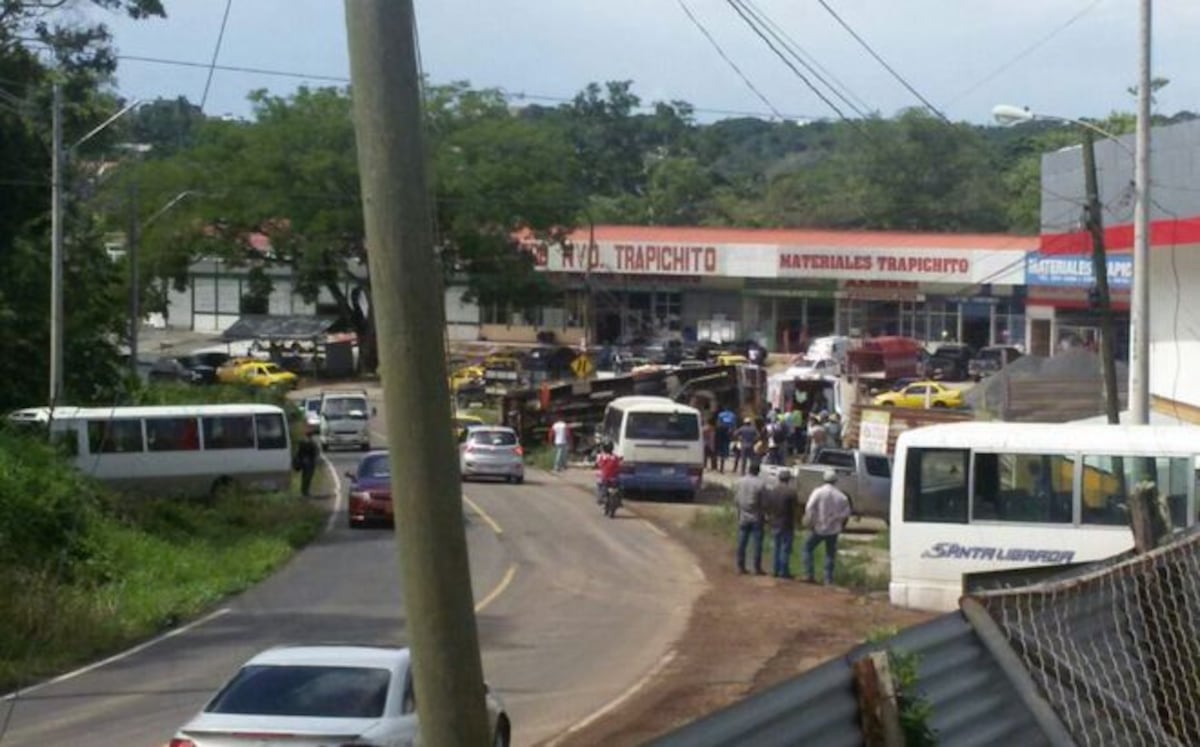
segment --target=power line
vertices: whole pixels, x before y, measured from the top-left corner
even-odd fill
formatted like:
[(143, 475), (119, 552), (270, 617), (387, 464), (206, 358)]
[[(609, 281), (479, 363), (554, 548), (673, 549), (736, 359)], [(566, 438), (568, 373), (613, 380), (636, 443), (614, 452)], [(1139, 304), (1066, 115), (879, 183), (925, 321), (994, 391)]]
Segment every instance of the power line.
[(224, 36), (232, 4), (232, 0), (227, 0), (218, 36), (208, 68), (208, 72), (205, 85), (199, 107), (202, 112), (204, 109), (212, 80), (216, 63)]
[[(811, 54), (802, 47), (775, 21), (749, 0), (744, 0), (747, 7), (755, 11), (767, 24), (773, 31), (777, 38), (781, 37), (790, 47), (792, 52), (799, 57), (806, 60), (815, 68), (857, 103), (862, 108), (871, 111), (872, 107), (861, 97), (856, 94), (852, 90)], [(835, 86), (829, 86), (832, 90)]]
[(932, 112), (945, 122), (949, 123), (948, 118), (919, 92), (872, 48), (825, 0), (818, 0), (819, 4), (878, 62), (900, 83)]
[(805, 56), (795, 43), (785, 36), (771, 18), (749, 0), (738, 0), (738, 4), (751, 16), (761, 29), (763, 29), (808, 72), (862, 119), (866, 119), (868, 115), (864, 111), (833, 85), (811, 64), (806, 60)]
[(977, 90), (1009, 69), (1079, 20), (1104, 0), (1091, 0), (1090, 2), (1061, 24), (1053, 29), (1046, 35), (1016, 54), (1013, 58), (999, 66), (976, 83), (951, 98), (946, 104), (951, 105)]
[(754, 84), (738, 66), (725, 52), (705, 27), (696, 17), (682, 0), (677, 0), (680, 7), (687, 16), (713, 47), (718, 54), (734, 71), (745, 84), (777, 117), (784, 119), (782, 115), (771, 102)]
[(788, 66), (797, 77), (844, 121), (858, 127), (858, 124), (847, 118), (843, 111), (805, 76), (787, 56), (781, 52), (748, 15), (744, 8), (735, 0), (727, 0), (727, 2), (735, 11), (743, 21), (771, 50), (777, 56)]
[[(216, 64), (211, 66), (215, 70), (304, 80), (346, 84), (350, 83), (349, 77), (265, 68)], [(208, 69), (211, 64), (202, 62), (136, 55), (117, 55), (118, 60), (191, 68)], [(574, 101), (574, 97), (516, 91), (497, 88), (507, 98), (512, 98), (561, 103), (570, 103)], [(766, 118), (773, 115), (760, 111), (693, 106), (693, 111), (712, 114)], [(821, 115), (784, 112), (782, 118), (790, 120), (815, 120), (824, 119)], [(651, 109), (653, 105), (639, 105), (639, 109)]]

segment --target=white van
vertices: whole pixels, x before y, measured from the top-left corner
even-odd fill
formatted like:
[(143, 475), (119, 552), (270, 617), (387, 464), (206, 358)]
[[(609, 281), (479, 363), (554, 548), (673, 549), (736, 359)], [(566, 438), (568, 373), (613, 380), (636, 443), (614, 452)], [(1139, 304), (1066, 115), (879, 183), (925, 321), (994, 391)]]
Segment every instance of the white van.
[(370, 418), (373, 413), (365, 390), (332, 390), (321, 392), (319, 439), (322, 449), (330, 449), (336, 447), (350, 447), (368, 451), (370, 447)]
[(704, 462), (701, 411), (664, 397), (644, 396), (629, 396), (616, 399), (607, 406), (601, 430), (603, 438), (613, 443), (614, 453), (622, 459), (621, 488), (633, 491), (686, 493), (693, 498), (701, 485)]

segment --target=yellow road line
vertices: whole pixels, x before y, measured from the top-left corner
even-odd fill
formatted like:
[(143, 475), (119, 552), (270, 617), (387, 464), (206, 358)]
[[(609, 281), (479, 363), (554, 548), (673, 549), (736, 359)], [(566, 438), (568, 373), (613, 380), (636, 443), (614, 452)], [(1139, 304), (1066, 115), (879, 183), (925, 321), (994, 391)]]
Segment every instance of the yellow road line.
[(481, 600), (475, 605), (474, 612), (479, 613), (501, 595), (510, 584), (515, 576), (517, 568), (515, 564), (509, 567), (499, 584)]
[(496, 535), (499, 536), (503, 534), (503, 530), (499, 524), (468, 496), (464, 493), (462, 497), (464, 502), (489, 525)]

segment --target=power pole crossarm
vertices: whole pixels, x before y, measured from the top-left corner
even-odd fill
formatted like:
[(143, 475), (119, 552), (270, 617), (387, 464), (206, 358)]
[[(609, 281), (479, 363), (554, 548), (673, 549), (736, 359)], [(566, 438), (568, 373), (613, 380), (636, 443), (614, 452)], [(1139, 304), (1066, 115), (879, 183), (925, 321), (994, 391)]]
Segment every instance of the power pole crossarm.
[(481, 661), (473, 605), (457, 455), (450, 421), (442, 285), (434, 251), (432, 213), (426, 175), (427, 154), (423, 142), (422, 83), (416, 62), (416, 31), (412, 0), (345, 0), (351, 70), (353, 106), (371, 282), (394, 484), (405, 486), (395, 497), (396, 526), (422, 743), (435, 747), (490, 744)]

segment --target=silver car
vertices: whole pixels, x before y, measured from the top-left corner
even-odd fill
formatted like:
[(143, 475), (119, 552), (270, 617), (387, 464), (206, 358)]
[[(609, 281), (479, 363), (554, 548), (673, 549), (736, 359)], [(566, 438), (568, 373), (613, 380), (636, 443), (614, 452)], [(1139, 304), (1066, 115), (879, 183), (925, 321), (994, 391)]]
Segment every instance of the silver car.
[(524, 479), (524, 453), (517, 435), (512, 428), (500, 426), (471, 426), (460, 444), (460, 470), (464, 480), (477, 477), (501, 477), (509, 482), (521, 483)]
[[(419, 732), (408, 649), (359, 646), (294, 646), (269, 649), (250, 659), (193, 719), (183, 726), (169, 743), (170, 747), (217, 747), (285, 744), (291, 747), (320, 747), (342, 744), (369, 747), (415, 743)], [(511, 725), (502, 703), (490, 692), (486, 698), (492, 745), (508, 747), (511, 737)]]

